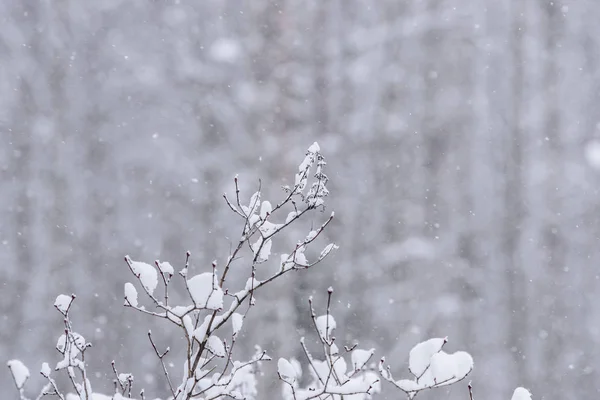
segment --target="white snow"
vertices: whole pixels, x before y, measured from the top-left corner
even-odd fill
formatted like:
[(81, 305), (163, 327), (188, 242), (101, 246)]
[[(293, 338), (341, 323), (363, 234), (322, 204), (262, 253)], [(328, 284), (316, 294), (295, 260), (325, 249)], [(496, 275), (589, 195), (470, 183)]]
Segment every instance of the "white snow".
[(514, 392), (512, 397), (511, 400), (531, 400), (532, 396), (530, 392), (526, 389), (522, 387), (517, 387)]
[(246, 291), (250, 291), (257, 287), (258, 284), (260, 284), (260, 281), (256, 279), (251, 277), (246, 281), (245, 288), (244, 290)]
[(261, 193), (257, 191), (251, 196), (250, 201), (248, 206), (242, 206), (242, 210), (247, 217), (251, 217), (252, 216), (256, 213), (260, 206), (260, 201)]
[(73, 299), (72, 296), (64, 295), (65, 294), (61, 294), (59, 295), (58, 295), (54, 303), (54, 305), (61, 313), (66, 314), (67, 311)]
[(267, 216), (268, 213), (269, 215), (272, 211), (272, 206), (270, 202), (268, 201), (263, 201), (260, 210), (260, 218), (264, 220)]
[(315, 142), (308, 148), (308, 152), (313, 153), (321, 152), (320, 151), (320, 147), (318, 143), (316, 142)]
[(8, 367), (10, 370), (13, 377), (15, 383), (18, 389), (22, 389), (25, 383), (30, 376), (30, 373), (27, 367), (19, 360), (14, 359), (7, 362)]
[(85, 348), (85, 338), (81, 335), (76, 332), (70, 332), (69, 337), (69, 341), (67, 341), (67, 337), (63, 332), (57, 341), (56, 348), (59, 352), (65, 354), (64, 359), (57, 364), (56, 369), (61, 369), (69, 365), (69, 362), (77, 357), (80, 352), (80, 350)]
[(127, 301), (132, 306), (137, 308), (138, 304), (138, 294), (136, 289), (132, 283), (128, 282), (124, 284), (124, 290), (126, 302), (125, 304), (127, 305)]
[(286, 218), (285, 222), (286, 224), (290, 223), (293, 219), (297, 217), (298, 213), (295, 211), (291, 211), (293, 212), (289, 212)]
[(417, 378), (423, 375), (423, 374), (430, 365), (432, 356), (441, 350), (443, 346), (447, 341), (447, 338), (433, 338), (423, 342), (422, 342), (413, 347), (409, 354), (409, 370)]
[(316, 323), (318, 332), (322, 339), (327, 341), (330, 339), (332, 331), (336, 328), (336, 324), (335, 320), (332, 315), (323, 315), (316, 318)]
[(372, 356), (374, 353), (375, 349), (373, 348), (369, 350), (356, 349), (352, 352), (351, 356), (352, 366), (355, 371), (362, 369)]
[(286, 253), (284, 253), (280, 255), (280, 271), (288, 270), (289, 269), (293, 268), (294, 264), (294, 262), (290, 259), (290, 255)]
[(301, 266), (308, 266), (310, 265), (304, 253), (307, 247), (303, 246), (299, 246), (294, 253), (294, 263)]
[(279, 358), (277, 366), (279, 374), (283, 380), (289, 383), (293, 383), (296, 379), (296, 369), (289, 361), (284, 358)]
[(48, 377), (50, 375), (51, 371), (50, 367), (48, 363), (44, 362), (41, 367), (40, 372), (44, 377)]
[[(256, 258), (258, 264), (267, 261), (271, 253), (272, 242), (271, 239), (264, 240), (262, 236), (257, 241), (251, 245), (252, 250)], [(264, 241), (264, 245), (263, 242)]]
[(210, 273), (204, 273), (196, 275), (187, 281), (188, 288), (193, 301), (197, 307), (215, 310), (220, 310), (223, 306), (223, 296), (224, 294), (218, 283), (216, 274)]
[(222, 357), (221, 358), (226, 356), (226, 352), (223, 343), (219, 337), (215, 335), (211, 335), (208, 339), (206, 344), (206, 348), (213, 354), (218, 357)]
[(242, 328), (243, 322), (244, 317), (241, 314), (237, 313), (233, 313), (231, 317), (232, 321), (233, 331), (233, 336), (236, 336)]
[(157, 263), (160, 270), (163, 275), (167, 275), (172, 276), (174, 273), (174, 267), (168, 262), (162, 262), (158, 261)]
[(470, 354), (463, 351), (459, 351), (452, 354), (445, 353), (444, 350), (432, 355), (430, 369), (426, 372), (430, 372), (433, 383), (438, 386), (453, 383), (462, 379), (469, 374), (473, 367), (473, 359)]
[(183, 325), (187, 333), (187, 335), (191, 337), (193, 335), (194, 331), (194, 326), (191, 318), (189, 314), (183, 317), (182, 320)]
[(152, 265), (142, 262), (132, 260), (128, 258), (129, 264), (135, 276), (138, 277), (142, 285), (148, 293), (153, 294), (157, 286), (158, 282), (158, 278), (156, 269)]
[(320, 252), (319, 260), (321, 260), (327, 256), (331, 251), (339, 248), (340, 247), (333, 243), (330, 243), (323, 249), (321, 253)]

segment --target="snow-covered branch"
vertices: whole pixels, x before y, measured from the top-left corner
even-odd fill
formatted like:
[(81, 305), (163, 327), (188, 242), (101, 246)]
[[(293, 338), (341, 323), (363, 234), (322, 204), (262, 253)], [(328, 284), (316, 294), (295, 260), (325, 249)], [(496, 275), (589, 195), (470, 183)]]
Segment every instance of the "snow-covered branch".
[[(310, 381), (306, 387), (300, 387), (300, 379), (302, 375), (301, 365), (297, 360), (280, 358), (278, 362), (278, 373), (280, 380), (284, 383), (283, 392), (284, 400), (331, 399), (336, 400), (342, 399), (365, 400), (371, 399), (373, 393), (378, 393), (381, 389), (380, 380), (373, 365), (369, 367), (367, 366), (374, 353), (374, 349), (366, 350), (358, 349), (356, 344), (350, 347), (344, 347), (341, 351), (336, 344), (333, 333), (336, 328), (336, 322), (330, 311), (331, 298), (334, 290), (329, 287), (326, 314), (317, 317), (313, 307), (312, 297), (309, 301), (310, 315), (322, 349), (323, 360), (315, 359), (308, 350), (304, 338), (299, 339), (304, 352), (311, 376)], [(350, 365), (345, 358), (350, 353)]]
[[(151, 317), (169, 320), (182, 334), (185, 354), (177, 364), (183, 367), (180, 377), (169, 371), (167, 359), (173, 357), (168, 347), (159, 346), (152, 332), (148, 331), (149, 346), (160, 364), (172, 400), (209, 399), (257, 399), (257, 374), (262, 362), (272, 360), (258, 345), (250, 360), (240, 361), (235, 356), (236, 344), (245, 320), (250, 317), (264, 286), (273, 284), (284, 275), (310, 269), (325, 259), (338, 246), (334, 243), (326, 244), (313, 259), (306, 253), (322, 235), (334, 218), (333, 212), (315, 228), (298, 238), (295, 245), (280, 254), (278, 260), (271, 259), (273, 238), (314, 210), (325, 208), (328, 179), (324, 172), (326, 163), (318, 145), (314, 143), (309, 148), (294, 177), (294, 186), (284, 186), (282, 200), (273, 203), (262, 198), (261, 186), (244, 202), (239, 177), (234, 178), (235, 200), (224, 194), (225, 204), (241, 221), (238, 238), (230, 254), (207, 265), (206, 270), (191, 274), (191, 253), (187, 251), (183, 267), (176, 273), (172, 263), (159, 260), (148, 263), (125, 256), (126, 266), (135, 279), (124, 284), (124, 305)], [(294, 359), (279, 358), (277, 363), (279, 379), (283, 382), (283, 397), (288, 400), (328, 399), (337, 400), (367, 400), (382, 390), (381, 382), (386, 381), (404, 392), (410, 400), (420, 391), (456, 383), (465, 378), (473, 368), (473, 359), (467, 352), (445, 353), (442, 349), (448, 338), (431, 339), (415, 346), (409, 354), (409, 372), (413, 375), (412, 379), (395, 380), (382, 357), (378, 368), (372, 361), (375, 349), (358, 349), (356, 344), (339, 349), (334, 333), (338, 325), (331, 312), (333, 288), (329, 288), (325, 313), (317, 316), (311, 297), (309, 301), (310, 318), (318, 339), (319, 357), (313, 357), (304, 338), (299, 339), (309, 377), (302, 382), (302, 364)], [(43, 363), (40, 372), (47, 382), (35, 399), (53, 395), (61, 400), (131, 399), (135, 390), (133, 374), (119, 372), (113, 360), (114, 394), (105, 397), (93, 392), (88, 376), (85, 357), (90, 346), (83, 336), (74, 330), (70, 314), (76, 295), (59, 295), (53, 305), (63, 316), (64, 328), (55, 346), (61, 357), (54, 367), (55, 372), (64, 371), (74, 395), (57, 385), (48, 363)], [(21, 400), (26, 400), (25, 385), (31, 373), (20, 360), (9, 360), (8, 365)], [(173, 280), (180, 280), (187, 299), (180, 304), (174, 304), (170, 295)], [(247, 274), (244, 287), (237, 287), (228, 277), (234, 267)], [(512, 400), (531, 400), (528, 390), (517, 388)], [(274, 263), (274, 268), (257, 268), (259, 264)], [(143, 388), (139, 393), (141, 400), (145, 398)], [(252, 257), (242, 257), (247, 251)], [(471, 400), (474, 394), (469, 386)]]

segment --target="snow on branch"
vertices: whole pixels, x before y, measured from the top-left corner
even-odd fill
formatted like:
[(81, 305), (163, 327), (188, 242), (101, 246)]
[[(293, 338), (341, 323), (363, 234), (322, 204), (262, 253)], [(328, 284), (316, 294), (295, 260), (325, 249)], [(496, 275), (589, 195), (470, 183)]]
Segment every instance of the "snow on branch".
[(413, 347), (409, 354), (409, 370), (415, 379), (408, 379), (394, 380), (391, 373), (389, 365), (384, 368), (385, 358), (381, 359), (379, 368), (381, 376), (396, 387), (406, 393), (410, 400), (420, 391), (452, 384), (462, 380), (470, 373), (473, 368), (473, 360), (470, 354), (464, 351), (460, 351), (450, 354), (443, 351), (442, 348), (448, 341), (447, 337), (443, 338), (434, 338), (420, 343)]
[[(262, 363), (272, 359), (257, 345), (250, 360), (240, 361), (235, 356), (235, 347), (244, 324), (259, 300), (262, 287), (272, 284), (284, 275), (313, 268), (339, 247), (333, 242), (311, 251), (334, 217), (333, 213), (304, 235), (296, 238), (296, 245), (278, 252), (281, 257), (272, 261), (273, 238), (285, 231), (287, 227), (317, 209), (325, 210), (328, 178), (324, 171), (326, 163), (318, 144), (314, 143), (308, 149), (295, 174), (293, 186), (284, 186), (282, 200), (272, 202), (263, 198), (260, 180), (257, 191), (245, 198), (237, 175), (233, 180), (235, 194), (233, 199), (224, 193), (225, 204), (241, 221), (238, 235), (229, 254), (219, 262), (215, 260), (198, 273), (191, 273), (191, 253), (187, 251), (183, 266), (175, 278), (175, 268), (167, 261), (155, 260), (153, 264), (125, 257), (125, 262), (133, 277), (132, 282), (124, 282), (124, 305), (148, 316), (169, 321), (181, 334), (168, 337), (182, 337), (185, 354), (181, 360), (167, 361), (172, 355), (169, 347), (160, 345), (161, 340), (148, 331), (149, 345), (162, 369), (170, 395), (169, 400), (258, 399), (257, 379)], [(277, 363), (279, 379), (283, 382), (283, 392), (285, 400), (332, 399), (367, 400), (381, 391), (381, 380), (387, 381), (413, 398), (419, 391), (451, 384), (464, 379), (474, 366), (471, 356), (463, 351), (449, 354), (442, 351), (446, 338), (431, 339), (414, 347), (409, 356), (409, 370), (414, 378), (396, 381), (382, 359), (379, 368), (371, 362), (375, 349), (360, 349), (355, 345), (339, 348), (334, 335), (338, 325), (330, 310), (333, 289), (329, 288), (326, 313), (317, 317), (310, 298), (310, 315), (318, 340), (320, 357), (313, 357), (303, 337), (300, 342), (310, 377), (306, 386), (301, 385), (302, 367), (298, 360), (279, 358)], [(132, 399), (134, 394), (134, 376), (128, 373), (119, 372), (113, 360), (114, 394), (107, 396), (93, 392), (86, 368), (86, 352), (91, 346), (80, 333), (75, 331), (70, 317), (75, 295), (59, 295), (53, 305), (63, 317), (64, 328), (57, 341), (56, 348), (60, 356), (53, 369), (44, 361), (39, 371), (46, 381), (35, 400), (51, 395), (61, 400)], [(29, 400), (25, 394), (25, 385), (30, 375), (28, 368), (19, 360), (10, 360), (7, 364), (21, 400)], [(174, 278), (181, 280), (188, 298), (180, 304), (171, 304), (169, 292)], [(234, 267), (249, 274), (243, 287), (234, 287), (227, 278)], [(53, 377), (54, 371), (66, 374), (71, 394), (59, 387)], [(512, 400), (532, 400), (526, 389), (517, 388)], [(166, 368), (167, 362), (183, 366), (179, 376)], [(145, 393), (142, 388), (138, 396), (144, 400)], [(260, 265), (271, 262), (272, 268)]]
[[(380, 380), (373, 365), (367, 366), (374, 353), (374, 349), (367, 350), (357, 349), (357, 344), (339, 349), (335, 342), (333, 333), (336, 328), (335, 320), (330, 311), (331, 298), (334, 290), (329, 287), (326, 314), (317, 317), (314, 311), (312, 297), (309, 301), (311, 318), (322, 348), (323, 359), (319, 360), (313, 357), (308, 349), (304, 338), (299, 339), (308, 363), (308, 369), (311, 375), (311, 381), (305, 388), (300, 387), (299, 382), (302, 372), (301, 364), (296, 359), (288, 360), (280, 358), (278, 362), (278, 371), (279, 379), (284, 383), (283, 390), (283, 396), (285, 400), (329, 399), (338, 400), (350, 397), (355, 400), (366, 400), (371, 399), (373, 393), (379, 393), (381, 389)], [(350, 365), (344, 357), (350, 353)]]

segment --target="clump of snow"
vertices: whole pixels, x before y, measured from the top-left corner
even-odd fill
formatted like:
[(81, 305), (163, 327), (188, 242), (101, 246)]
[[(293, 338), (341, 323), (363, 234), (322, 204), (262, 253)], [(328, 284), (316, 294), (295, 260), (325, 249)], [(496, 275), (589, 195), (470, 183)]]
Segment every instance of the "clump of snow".
[(162, 274), (168, 276), (172, 276), (174, 273), (174, 267), (168, 262), (163, 262), (157, 261), (156, 263), (158, 267)]
[(517, 387), (514, 392), (512, 397), (511, 400), (532, 400), (532, 396), (530, 392), (526, 389), (522, 387)]
[(206, 348), (214, 355), (221, 358), (226, 356), (226, 352), (223, 343), (219, 337), (214, 335), (211, 335), (208, 339), (206, 344)]
[(124, 287), (125, 301), (126, 299), (125, 305), (130, 305), (133, 307), (137, 307), (138, 305), (138, 294), (136, 289), (132, 283), (129, 282), (125, 283)]
[(409, 357), (409, 370), (417, 378), (414, 380), (409, 380), (405, 379), (394, 381), (388, 368), (387, 370), (383, 368), (384, 358), (381, 359), (379, 370), (383, 378), (393, 383), (399, 388), (407, 393), (410, 399), (414, 397), (418, 391), (426, 389), (448, 385), (464, 379), (471, 371), (473, 367), (473, 360), (470, 354), (463, 351), (459, 351), (452, 354), (448, 354), (441, 350), (445, 343), (447, 343), (447, 338), (434, 338), (418, 344), (411, 350)]
[(196, 306), (196, 307), (214, 310), (220, 310), (223, 306), (223, 298), (224, 294), (218, 283), (216, 274), (210, 273), (204, 273), (196, 275), (187, 281), (187, 285), (191, 296)]
[(233, 313), (231, 317), (232, 318), (233, 334), (234, 338), (238, 334), (242, 327), (244, 318), (241, 314), (237, 313)]
[(132, 260), (128, 257), (126, 257), (128, 263), (132, 271), (136, 277), (138, 277), (142, 285), (148, 293), (152, 295), (158, 284), (158, 279), (157, 272), (155, 268), (149, 264), (142, 262)]
[(56, 299), (54, 303), (54, 305), (62, 314), (66, 314), (68, 310), (73, 299), (73, 297), (62, 294), (60, 294)]
[(244, 291), (250, 291), (257, 287), (261, 282), (255, 278), (250, 277), (246, 282)]
[(336, 322), (332, 315), (323, 315), (316, 318), (316, 324), (318, 332), (322, 339), (326, 341), (330, 340), (331, 334), (336, 327)]
[(352, 352), (351, 356), (352, 366), (354, 371), (361, 370), (367, 363), (373, 355), (375, 350), (374, 348), (370, 349), (371, 350), (356, 349)]
[(272, 243), (271, 239), (267, 239), (265, 242), (261, 236), (256, 242), (251, 245), (252, 250), (255, 256), (258, 263), (261, 263), (267, 261), (271, 253)]
[(292, 220), (298, 216), (298, 212), (296, 211), (291, 211), (293, 212), (289, 212), (286, 218), (285, 223), (287, 224), (291, 222)]
[(77, 357), (77, 355), (86, 347), (85, 339), (83, 336), (75, 332), (70, 332), (68, 336), (64, 334), (61, 335), (57, 341), (56, 348), (60, 353), (64, 354), (64, 360), (57, 364), (56, 369), (61, 369), (69, 365), (70, 362)]
[(321, 260), (328, 256), (331, 251), (339, 248), (340, 247), (333, 243), (330, 243), (324, 248), (320, 254), (319, 259), (320, 260)]
[(50, 376), (51, 371), (50, 367), (48, 363), (44, 362), (42, 365), (40, 372), (44, 377), (46, 377)]
[(269, 214), (272, 212), (272, 206), (270, 202), (268, 201), (263, 201), (260, 210), (260, 218), (264, 220), (267, 216)]
[(473, 367), (473, 357), (468, 353), (463, 351), (459, 351), (452, 354), (445, 353), (443, 350), (431, 356), (431, 363), (428, 372), (431, 372), (431, 382), (428, 383), (439, 386), (456, 382), (463, 379), (469, 374)]
[(27, 367), (19, 360), (14, 359), (7, 362), (8, 367), (10, 370), (14, 381), (18, 389), (21, 390), (30, 376), (30, 373)]
[[(260, 201), (261, 193), (257, 191), (251, 196), (250, 201), (248, 206), (243, 206), (242, 204), (242, 210), (244, 214), (248, 217), (251, 217), (255, 215), (259, 208), (261, 204)], [(258, 216), (254, 221), (251, 221), (250, 225), (252, 225), (259, 220)]]
[(290, 259), (290, 255), (286, 253), (284, 253), (280, 255), (280, 271), (284, 271), (290, 269), (294, 267), (294, 262)]
[(439, 352), (447, 341), (447, 338), (433, 338), (420, 343), (413, 347), (409, 354), (409, 370), (417, 378), (421, 377), (425, 371), (429, 368), (431, 361), (433, 355)]
[(279, 358), (277, 366), (278, 366), (278, 373), (282, 380), (291, 384), (296, 380), (296, 370), (292, 364), (287, 360), (283, 358)]

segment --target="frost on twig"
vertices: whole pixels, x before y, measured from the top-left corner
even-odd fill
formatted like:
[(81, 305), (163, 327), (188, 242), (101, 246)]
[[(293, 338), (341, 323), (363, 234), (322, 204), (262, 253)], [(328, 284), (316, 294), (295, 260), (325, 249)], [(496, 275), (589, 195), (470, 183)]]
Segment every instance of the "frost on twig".
[[(278, 362), (278, 373), (280, 380), (284, 383), (283, 390), (283, 397), (287, 400), (329, 399), (337, 400), (350, 397), (357, 400), (366, 400), (371, 399), (371, 395), (380, 391), (381, 387), (374, 366), (367, 366), (374, 353), (374, 349), (367, 350), (357, 349), (357, 344), (340, 350), (336, 344), (333, 333), (336, 328), (336, 322), (330, 311), (331, 298), (333, 291), (330, 287), (328, 291), (328, 301), (326, 314), (316, 317), (311, 298), (309, 302), (310, 308), (310, 315), (322, 349), (323, 360), (316, 359), (309, 351), (303, 337), (300, 342), (308, 364), (308, 370), (311, 376), (311, 382), (305, 387), (300, 387), (300, 379), (302, 375), (302, 369), (300, 364), (296, 359), (287, 360), (281, 357)], [(350, 363), (346, 360), (350, 353)]]
[(473, 367), (473, 360), (470, 354), (463, 351), (459, 351), (451, 354), (446, 353), (442, 349), (447, 342), (447, 338), (434, 338), (420, 343), (413, 347), (409, 354), (409, 370), (415, 379), (408, 379), (394, 380), (391, 373), (389, 366), (384, 366), (385, 358), (382, 358), (379, 367), (380, 373), (383, 379), (391, 383), (396, 387), (406, 393), (410, 400), (420, 391), (452, 384), (464, 379), (471, 371)]

